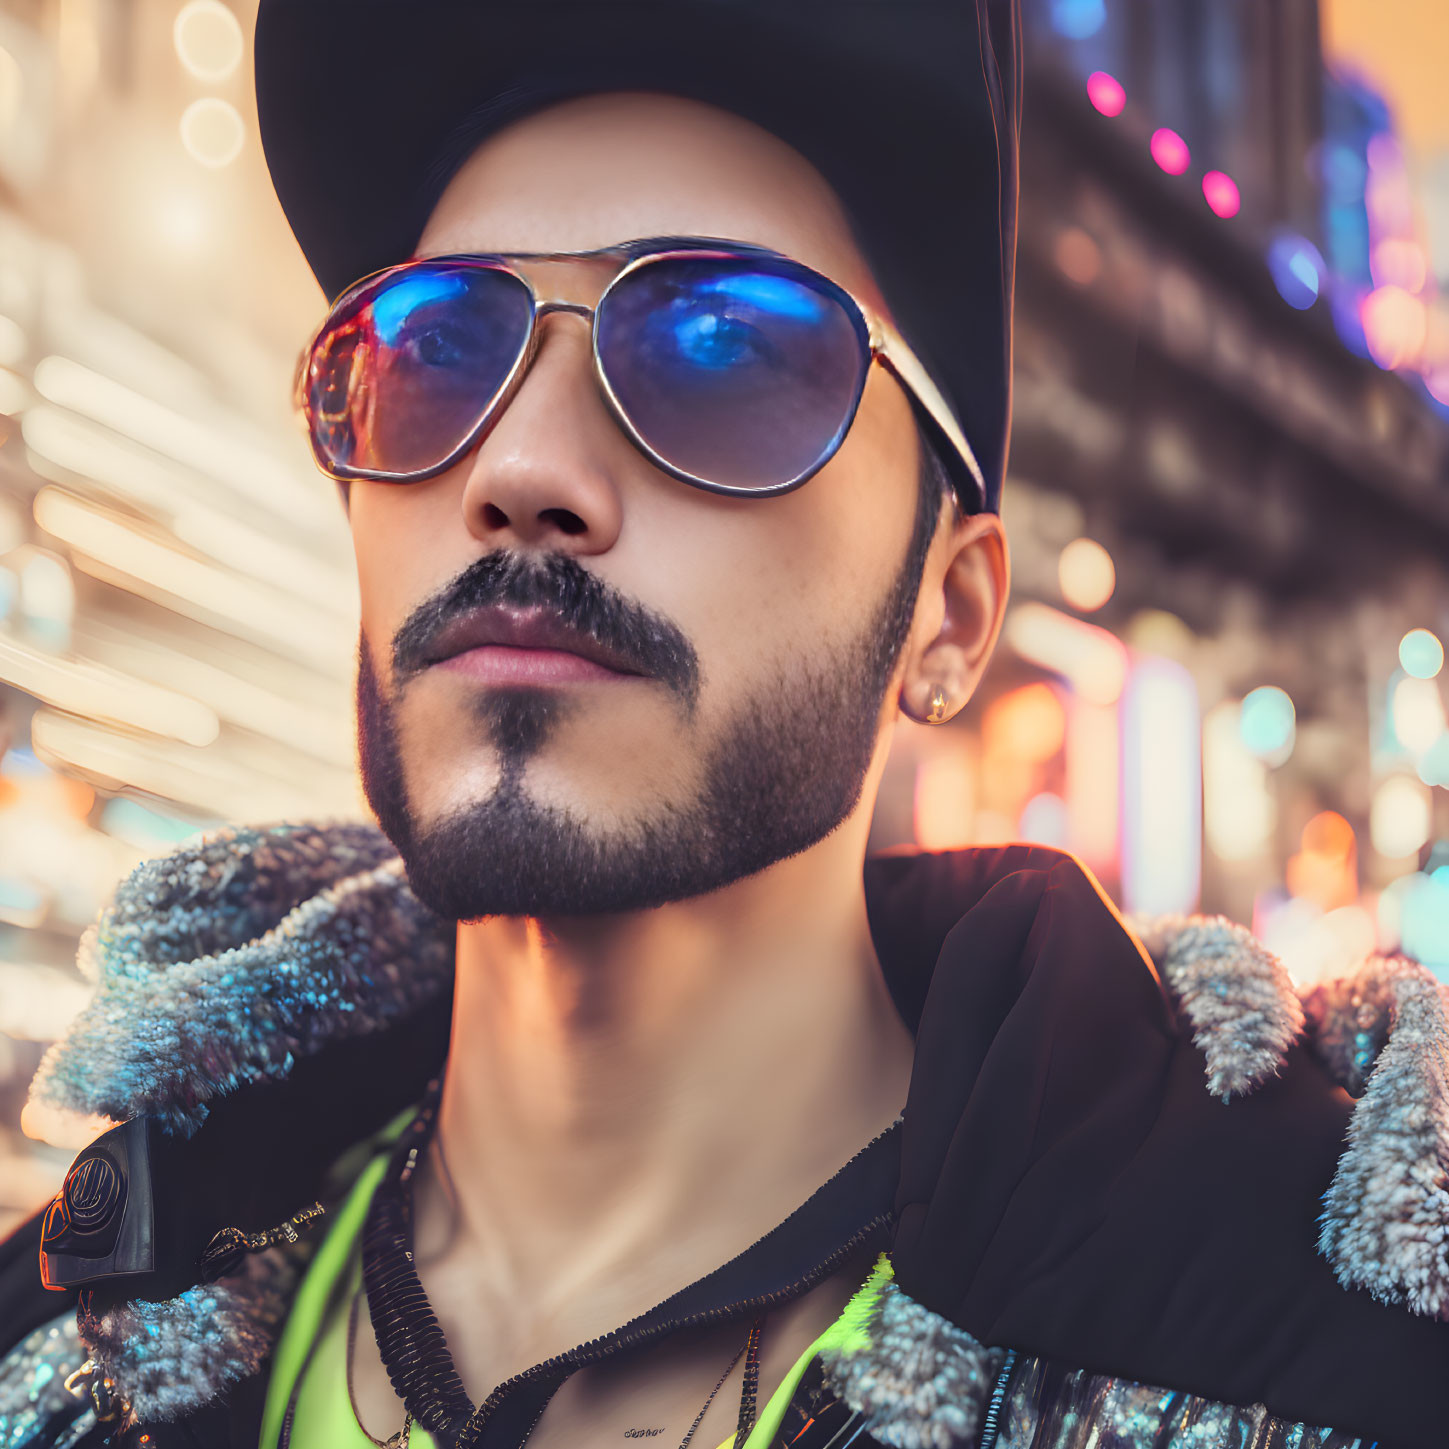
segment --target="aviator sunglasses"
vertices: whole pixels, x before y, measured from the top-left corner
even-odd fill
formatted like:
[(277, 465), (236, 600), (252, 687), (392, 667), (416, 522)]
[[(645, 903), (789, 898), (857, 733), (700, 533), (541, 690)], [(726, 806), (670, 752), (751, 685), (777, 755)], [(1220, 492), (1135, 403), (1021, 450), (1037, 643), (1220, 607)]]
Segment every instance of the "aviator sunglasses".
[(319, 468), (336, 481), (417, 482), (440, 474), (472, 450), (518, 388), (537, 350), (542, 319), (553, 312), (576, 314), (590, 324), (593, 368), (602, 397), (624, 432), (652, 463), (684, 483), (720, 494), (769, 497), (798, 488), (839, 449), (858, 409), (872, 361), (890, 370), (946, 449), (945, 463), (965, 511), (978, 511), (986, 495), (981, 470), (956, 420), (924, 368), (894, 328), (825, 275), (770, 249), (707, 238), (657, 238), (584, 252), (443, 255), (410, 260), (364, 277), (341, 294), (299, 361), (296, 396)]

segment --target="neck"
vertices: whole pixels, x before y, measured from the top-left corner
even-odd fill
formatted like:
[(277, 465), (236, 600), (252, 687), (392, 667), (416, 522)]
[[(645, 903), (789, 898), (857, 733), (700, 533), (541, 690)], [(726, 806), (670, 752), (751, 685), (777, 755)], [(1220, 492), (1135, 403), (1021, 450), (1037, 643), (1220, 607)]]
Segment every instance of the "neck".
[[(864, 828), (848, 824), (811, 850), (709, 896), (637, 914), (582, 920), (493, 920), (459, 926), (453, 1034), (437, 1134), (454, 1188), (448, 1258), (465, 1252), (502, 1298), (538, 1307), (591, 1300), (625, 1311), (612, 1287), (626, 1281), (640, 1299), (636, 1312), (731, 1258), (780, 1221), (899, 1113), (904, 1104), (914, 1045), (888, 996), (868, 931), (861, 880)], [(419, 1251), (428, 1254), (426, 1193), (419, 1222)]]

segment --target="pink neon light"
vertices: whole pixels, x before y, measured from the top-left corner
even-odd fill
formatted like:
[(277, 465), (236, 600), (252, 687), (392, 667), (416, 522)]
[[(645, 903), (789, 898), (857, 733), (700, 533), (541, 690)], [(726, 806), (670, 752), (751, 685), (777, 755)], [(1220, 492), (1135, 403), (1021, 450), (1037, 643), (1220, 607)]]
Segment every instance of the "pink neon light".
[(1151, 138), (1150, 147), (1153, 158), (1164, 171), (1172, 175), (1180, 175), (1188, 169), (1191, 157), (1187, 144), (1175, 131), (1164, 127), (1155, 131)]
[(1115, 117), (1121, 113), (1126, 103), (1125, 89), (1115, 77), (1103, 71), (1096, 71), (1090, 75), (1087, 81), (1087, 90), (1090, 103), (1101, 113), (1110, 117)]
[(1230, 176), (1220, 171), (1210, 170), (1203, 176), (1202, 187), (1204, 196), (1211, 210), (1219, 217), (1229, 218), (1238, 214), (1241, 204), (1239, 188)]

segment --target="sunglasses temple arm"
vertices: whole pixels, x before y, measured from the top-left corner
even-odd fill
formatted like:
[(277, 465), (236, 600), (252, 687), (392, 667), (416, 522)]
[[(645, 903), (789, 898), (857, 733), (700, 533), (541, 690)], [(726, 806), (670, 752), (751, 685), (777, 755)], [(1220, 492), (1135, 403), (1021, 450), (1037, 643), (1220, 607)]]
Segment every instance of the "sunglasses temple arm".
[(973, 481), (976, 494), (973, 511), (985, 508), (986, 488), (983, 473), (971, 447), (944, 398), (922, 364), (898, 332), (882, 319), (875, 319), (872, 325), (872, 350), (921, 406), (964, 464)]

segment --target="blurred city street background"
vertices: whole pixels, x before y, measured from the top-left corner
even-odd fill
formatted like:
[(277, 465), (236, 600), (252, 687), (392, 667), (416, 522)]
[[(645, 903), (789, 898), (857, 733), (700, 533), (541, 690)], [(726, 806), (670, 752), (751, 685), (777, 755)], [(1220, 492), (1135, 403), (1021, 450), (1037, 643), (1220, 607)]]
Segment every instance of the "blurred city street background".
[[(1013, 550), (1014, 597), (996, 659), (972, 707), (943, 730), (901, 724), (873, 831), (878, 846), (1040, 841), (1073, 850), (1125, 911), (1217, 911), (1253, 926), (1304, 983), (1377, 950), (1405, 949), (1449, 979), (1449, 747), (1441, 641), (1449, 635), (1449, 14), (1438, 0), (1023, 0), (1028, 46), (1018, 287), (1014, 442), (1003, 510)], [(140, 860), (216, 823), (365, 814), (356, 776), (350, 704), (357, 610), (348, 537), (333, 486), (315, 472), (289, 403), (294, 362), (324, 303), (270, 193), (249, 85), (253, 0), (0, 0), (0, 1232), (50, 1196), (78, 1141), (66, 1124), (22, 1119), (26, 1087), (42, 1053), (87, 997), (76, 945), (118, 879)], [(365, 79), (336, 77), (340, 145), (349, 108), (381, 94)]]

